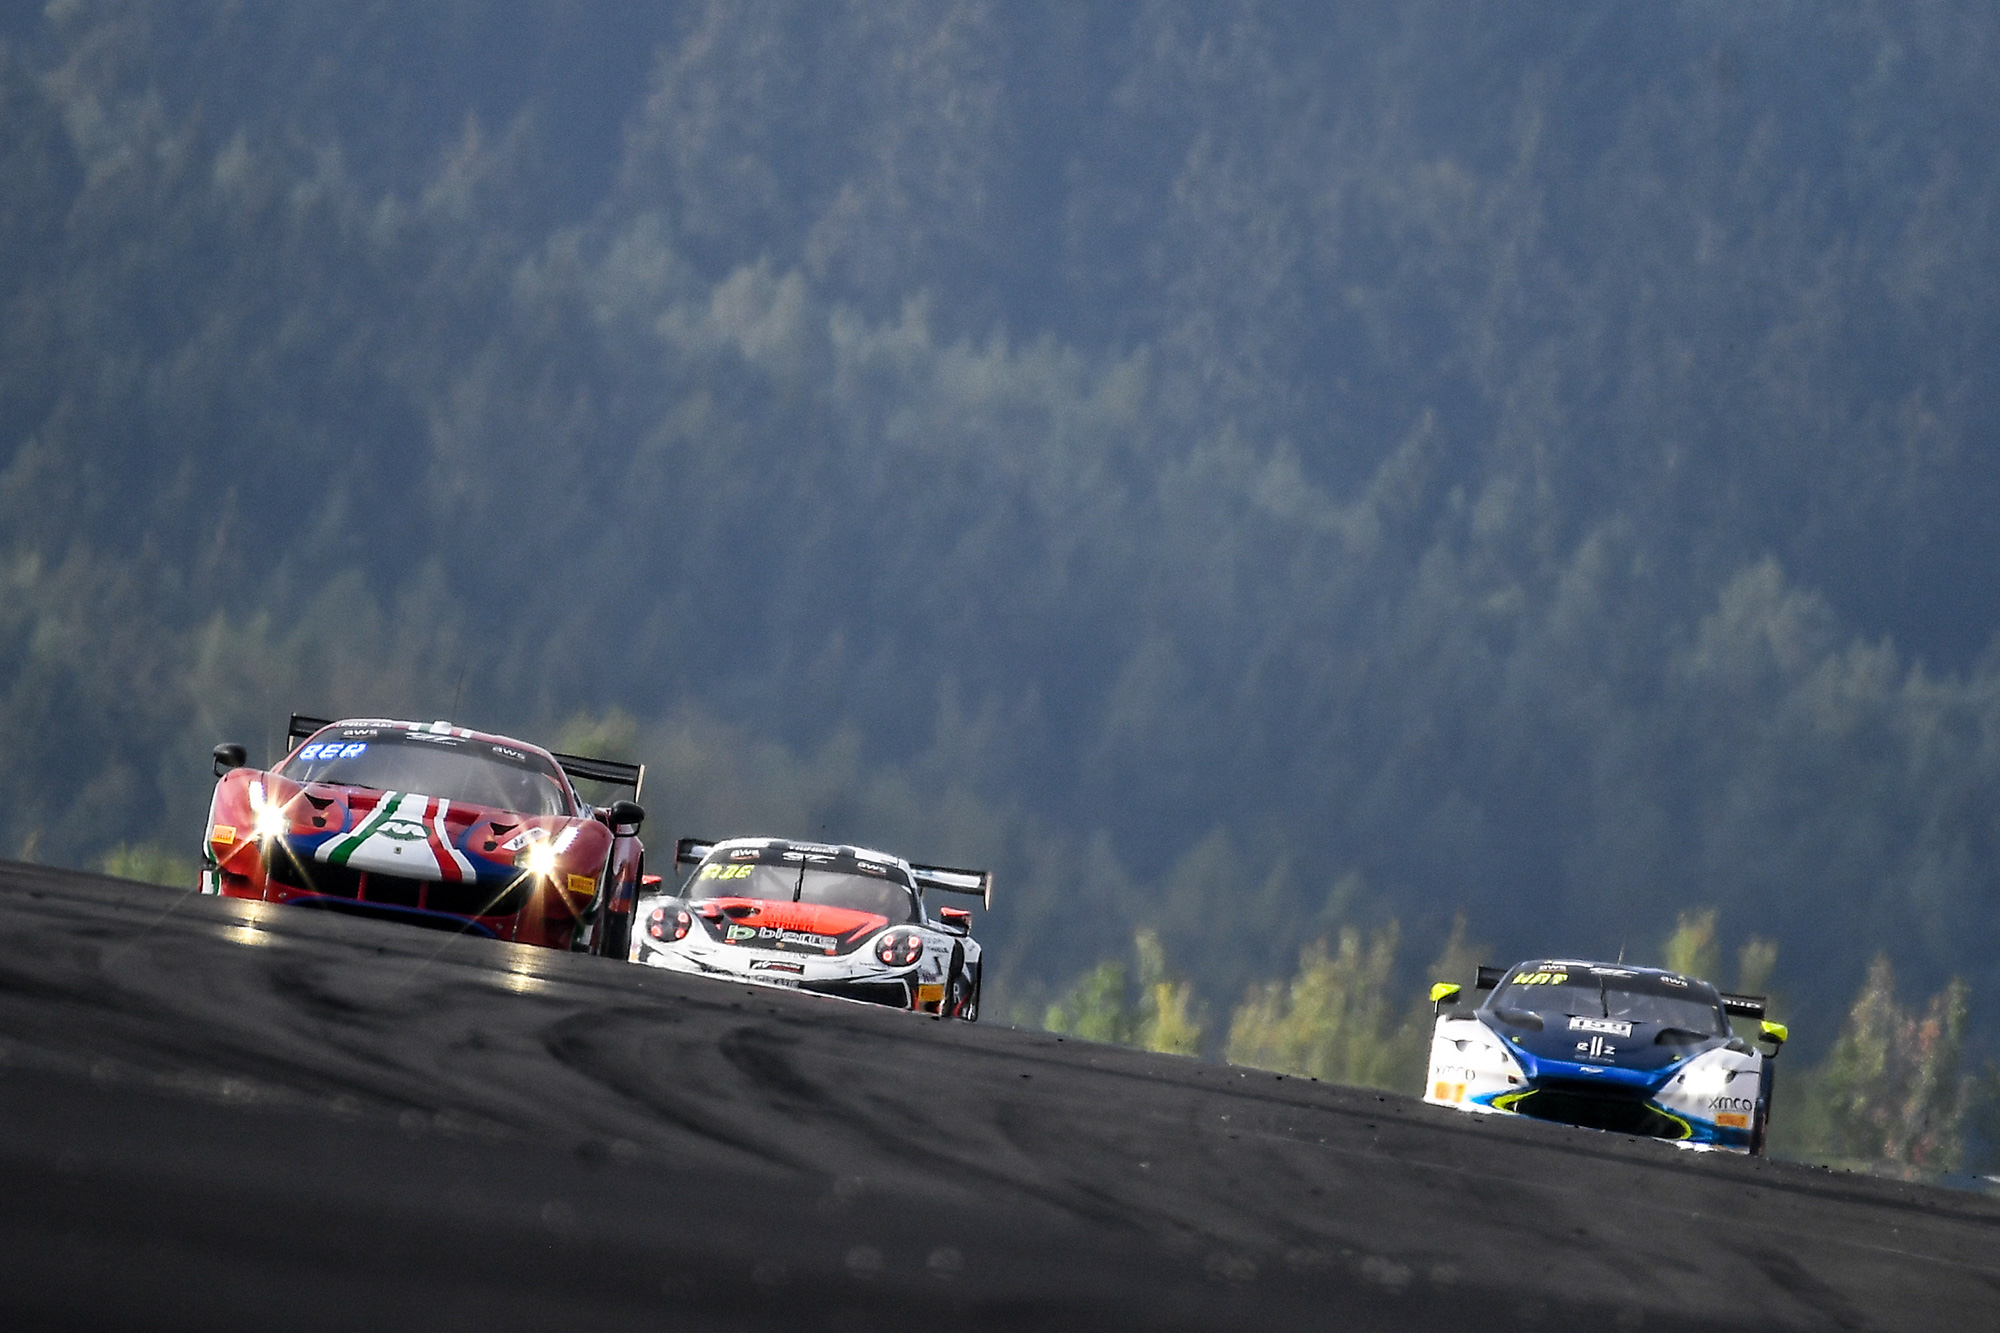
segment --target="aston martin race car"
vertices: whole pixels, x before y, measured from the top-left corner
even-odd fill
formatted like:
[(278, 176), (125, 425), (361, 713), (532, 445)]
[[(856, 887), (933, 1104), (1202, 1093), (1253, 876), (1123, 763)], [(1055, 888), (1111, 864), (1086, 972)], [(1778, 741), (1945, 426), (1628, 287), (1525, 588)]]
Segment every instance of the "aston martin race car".
[(643, 864), (642, 809), (631, 799), (597, 808), (580, 799), (573, 778), (640, 793), (644, 767), (553, 753), (524, 742), (439, 723), (357, 718), (336, 722), (293, 715), (288, 733), (289, 754), (268, 771), (246, 768), (244, 746), (227, 743), (214, 749), (215, 785), (205, 839), (200, 887), (205, 893), (338, 910), (541, 946), (625, 956)]
[[(1523, 963), (1511, 969), (1480, 967), (1476, 985), (1493, 994), (1471, 1013), (1444, 1012), (1458, 1003), (1461, 987), (1439, 982), (1431, 991), (1435, 1020), (1425, 1101), (1475, 1112), (1521, 1115), (1609, 1131), (1660, 1138), (1695, 1147), (1761, 1153), (1768, 1124), (1775, 1058), (1788, 1032), (1768, 1018), (1765, 997), (1721, 993), (1705, 981), (1658, 969), (1578, 961), (1548, 960)], [(1733, 1033), (1731, 1015), (1758, 1022), (1763, 1051)]]
[(926, 909), (926, 892), (949, 892), (977, 897), (990, 908), (992, 877), (988, 872), (915, 865), (890, 855), (857, 847), (741, 837), (717, 843), (685, 838), (677, 845), (676, 866), (693, 868), (678, 888), (663, 883), (639, 902), (631, 959), (643, 964), (688, 973), (814, 992), (974, 1022), (979, 1014), (982, 948), (971, 936), (971, 911), (943, 906), (933, 915)]

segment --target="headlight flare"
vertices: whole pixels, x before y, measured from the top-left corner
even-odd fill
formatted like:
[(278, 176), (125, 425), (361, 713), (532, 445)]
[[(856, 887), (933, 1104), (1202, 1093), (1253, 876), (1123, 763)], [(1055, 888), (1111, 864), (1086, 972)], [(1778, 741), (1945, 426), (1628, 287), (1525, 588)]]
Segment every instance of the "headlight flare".
[(254, 817), (255, 834), (260, 841), (269, 842), (282, 836), (289, 830), (291, 822), (283, 807), (273, 804), (265, 804), (256, 810)]

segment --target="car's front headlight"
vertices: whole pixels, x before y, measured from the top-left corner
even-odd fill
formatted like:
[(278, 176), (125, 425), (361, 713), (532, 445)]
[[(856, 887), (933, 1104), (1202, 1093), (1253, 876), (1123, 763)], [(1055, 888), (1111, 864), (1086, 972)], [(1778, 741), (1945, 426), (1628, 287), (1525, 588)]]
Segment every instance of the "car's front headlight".
[(1687, 1095), (1699, 1099), (1712, 1098), (1722, 1093), (1733, 1077), (1734, 1071), (1718, 1061), (1711, 1060), (1699, 1063), (1688, 1069), (1680, 1080)]
[(259, 840), (268, 842), (281, 836), (289, 830), (290, 820), (283, 807), (275, 804), (262, 804), (256, 810), (254, 816), (255, 834)]

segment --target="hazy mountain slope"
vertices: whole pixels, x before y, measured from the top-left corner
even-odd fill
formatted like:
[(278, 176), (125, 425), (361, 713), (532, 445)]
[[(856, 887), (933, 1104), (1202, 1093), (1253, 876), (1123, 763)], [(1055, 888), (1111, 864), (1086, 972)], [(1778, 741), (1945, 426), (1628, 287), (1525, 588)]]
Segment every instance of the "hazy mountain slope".
[[(1142, 917), (1221, 994), (1327, 927), (1334, 881), (1359, 869), (1375, 904), (1433, 935), (1462, 906), (1499, 949), (1614, 949), (1700, 902), (1783, 942), (1780, 979), (1801, 1002), (1831, 1004), (1882, 945), (1923, 985), (1954, 969), (1993, 980), (1997, 686), (1997, 338), (1995, 20), (1978, 5), (1721, 6), (1279, 5), (684, 4), (615, 21), (586, 6), (219, 7), (130, 0), (16, 20), (0, 71), (0, 504), (10, 565), (0, 609), (9, 845), (68, 860), (130, 835), (186, 838), (201, 805), (206, 745), (304, 707), (401, 709), (546, 728), (577, 710), (627, 709), (641, 746), (678, 747), (662, 819), (803, 819), (945, 857), (969, 840), (1007, 864), (1015, 914), (994, 917), (996, 952), (1051, 977)], [(134, 800), (159, 813), (110, 833), (100, 813)]]

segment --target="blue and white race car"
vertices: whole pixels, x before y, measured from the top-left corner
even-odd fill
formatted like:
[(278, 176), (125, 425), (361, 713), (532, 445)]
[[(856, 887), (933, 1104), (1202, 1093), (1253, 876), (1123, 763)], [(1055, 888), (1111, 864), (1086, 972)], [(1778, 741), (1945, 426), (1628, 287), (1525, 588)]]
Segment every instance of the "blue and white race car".
[(716, 842), (683, 838), (676, 849), (676, 867), (694, 867), (677, 889), (652, 880), (639, 900), (630, 956), (634, 962), (691, 974), (796, 989), (968, 1021), (978, 1017), (984, 954), (971, 933), (972, 913), (959, 907), (927, 908), (926, 892), (967, 894), (990, 906), (993, 877), (989, 872), (917, 865), (871, 849), (770, 838), (740, 838)]
[[(1769, 1118), (1774, 1058), (1788, 1035), (1784, 1026), (1768, 1021), (1766, 998), (1722, 993), (1705, 981), (1663, 970), (1574, 960), (1542, 960), (1506, 969), (1480, 967), (1476, 985), (1493, 994), (1470, 1013), (1445, 1011), (1459, 1001), (1460, 986), (1442, 982), (1432, 988), (1435, 1021), (1425, 1101), (1468, 1111), (1520, 1115), (1621, 1133), (1661, 1138), (1691, 1147), (1761, 1153)], [(1731, 1015), (1758, 1021), (1766, 1052), (1733, 1034)]]

